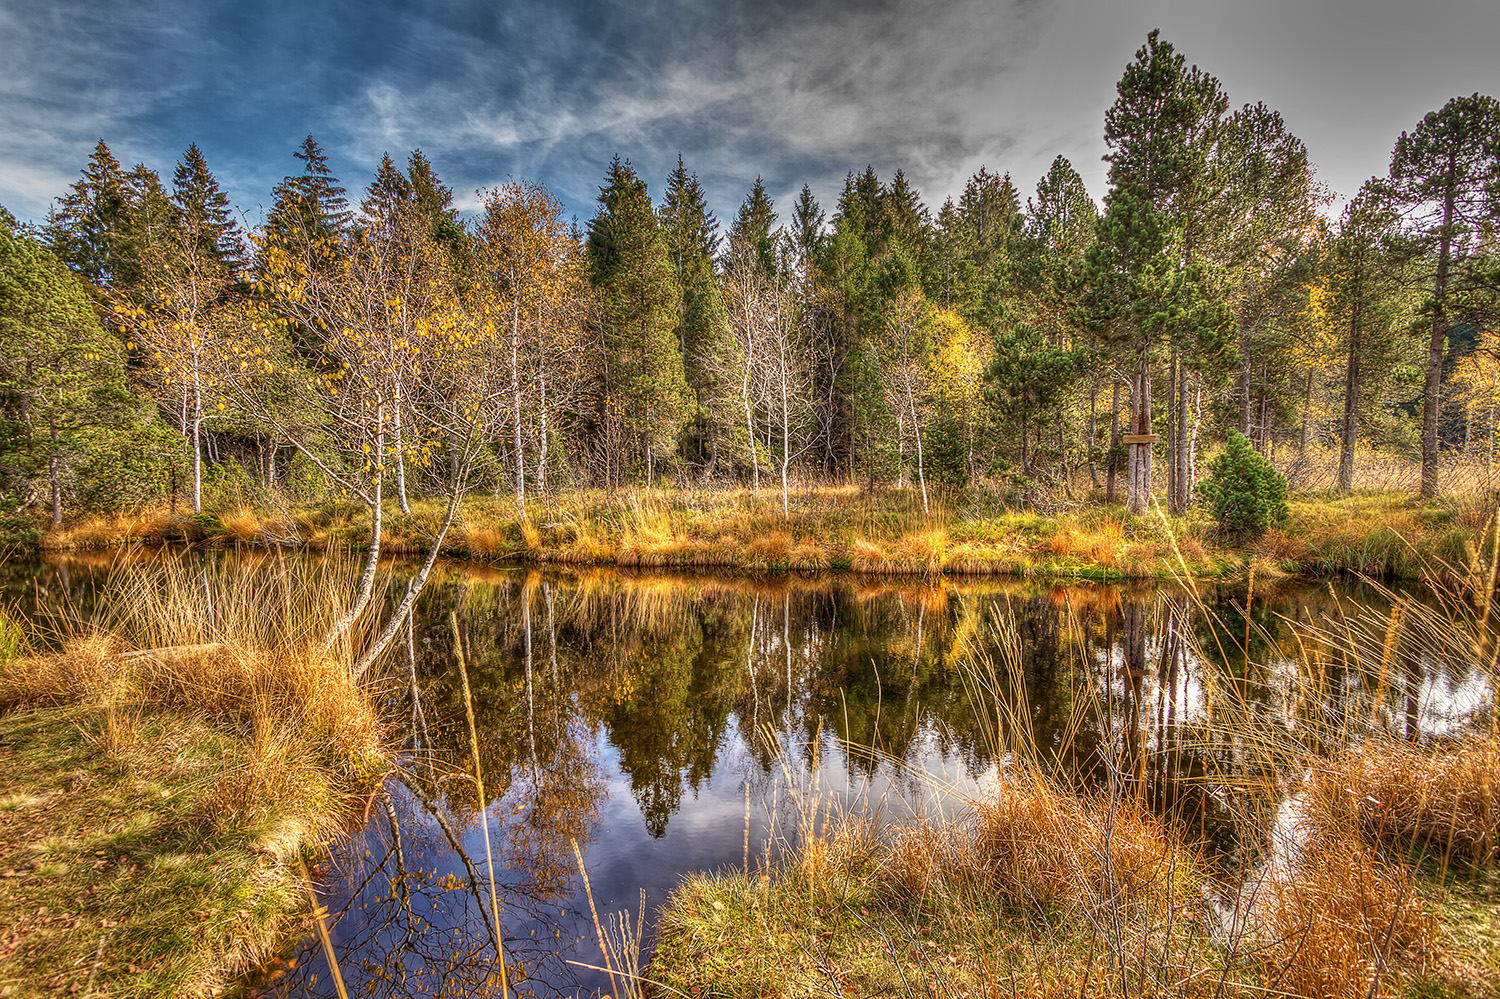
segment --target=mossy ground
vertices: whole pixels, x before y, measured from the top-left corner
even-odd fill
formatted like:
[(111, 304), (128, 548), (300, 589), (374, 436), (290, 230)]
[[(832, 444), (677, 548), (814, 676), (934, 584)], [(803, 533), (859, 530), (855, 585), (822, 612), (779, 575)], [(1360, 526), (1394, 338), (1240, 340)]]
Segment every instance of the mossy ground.
[(134, 997), (214, 995), (266, 954), (292, 919), (306, 909), (307, 892), (287, 859), (282, 816), (275, 813), (252, 829), (216, 821), (218, 777), (243, 762), (244, 744), (203, 725), (164, 714), (144, 714), (130, 719), (131, 739), (115, 740), (108, 728), (119, 721), (74, 705), (16, 709), (0, 718), (0, 996), (83, 995)]

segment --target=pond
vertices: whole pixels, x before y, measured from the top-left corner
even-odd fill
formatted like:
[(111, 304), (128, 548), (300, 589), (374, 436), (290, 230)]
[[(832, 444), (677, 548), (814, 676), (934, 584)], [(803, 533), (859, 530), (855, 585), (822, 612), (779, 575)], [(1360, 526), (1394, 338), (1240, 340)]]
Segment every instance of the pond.
[[(1078, 788), (1117, 788), (1171, 819), (1229, 874), (1262, 862), (1279, 806), (1300, 782), (1305, 755), (1376, 731), (1441, 738), (1491, 702), (1487, 683), (1451, 650), (1387, 641), (1382, 622), (1423, 596), (1351, 583), (1258, 583), (1202, 587), (935, 580), (732, 578), (442, 565), (422, 596), (407, 655), (398, 650), (380, 693), (403, 747), (401, 771), (371, 803), (364, 828), (335, 850), (322, 872), (338, 963), (351, 995), (497, 994), (485, 888), (493, 865), (509, 976), (520, 995), (586, 995), (609, 987), (597, 933), (643, 911), (648, 948), (653, 914), (686, 872), (762, 867), (832, 815), (878, 824), (959, 811), (965, 798), (991, 791), (1007, 768), (1036, 765)], [(4, 586), (19, 602), (84, 618), (108, 593), (101, 561), (7, 564)], [(319, 947), (305, 941), (269, 995), (336, 995)], [(480, 812), (453, 625), (457, 626), (470, 688), (486, 802)], [(245, 572), (296, 571), (296, 559), (245, 558)], [(404, 591), (404, 568), (391, 566), (387, 593)]]

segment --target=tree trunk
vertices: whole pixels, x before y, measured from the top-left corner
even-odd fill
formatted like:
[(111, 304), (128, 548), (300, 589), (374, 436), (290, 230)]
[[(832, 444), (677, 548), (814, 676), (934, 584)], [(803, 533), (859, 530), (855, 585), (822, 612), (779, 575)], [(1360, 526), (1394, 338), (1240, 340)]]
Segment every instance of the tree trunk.
[(790, 457), (789, 392), (789, 373), (787, 369), (786, 346), (784, 341), (781, 346), (780, 387), (781, 391), (782, 453), (780, 472), (783, 513), (784, 521), (789, 519), (788, 477)]
[(394, 446), (396, 465), (396, 482), (398, 503), (403, 514), (410, 515), (411, 511), (409, 506), (406, 488), (404, 454), (404, 437), (402, 423), (402, 411), (403, 407), (399, 379), (393, 387), (393, 422)]
[(519, 374), (519, 350), (520, 342), (519, 299), (513, 302), (510, 362), (513, 426), (513, 445), (515, 453), (515, 501), (518, 520), (524, 523), (526, 519), (525, 498), (525, 470), (522, 423), (522, 403)]
[(914, 394), (908, 382), (908, 398), (916, 441), (917, 453), (917, 469), (923, 504), (924, 517), (929, 514), (928, 495), (925, 483), (922, 434), (915, 407)]
[(1174, 500), (1175, 512), (1180, 515), (1186, 513), (1191, 500), (1191, 488), (1189, 483), (1188, 402), (1188, 380), (1186, 366), (1179, 358), (1176, 391), (1176, 417), (1174, 451)]
[(1338, 476), (1338, 489), (1342, 494), (1352, 490), (1352, 485), (1357, 437), (1357, 422), (1359, 393), (1362, 309), (1357, 294), (1351, 312), (1350, 335), (1345, 377), (1344, 410), (1341, 426), (1341, 440)]
[(753, 340), (747, 336), (747, 348), (744, 373), (742, 380), (742, 399), (745, 413), (748, 443), (750, 451), (752, 470), (752, 495), (759, 496), (758, 448), (749, 391), (753, 359)]
[(1451, 228), (1456, 196), (1456, 153), (1449, 152), (1443, 206), (1443, 225), (1440, 241), (1434, 289), (1433, 323), (1428, 348), (1428, 359), (1425, 383), (1423, 415), (1421, 473), (1421, 496), (1434, 498), (1439, 490), (1438, 420), (1441, 404), (1441, 375), (1447, 329), (1446, 316), (1446, 296), (1451, 253)]
[(1177, 388), (1179, 364), (1178, 349), (1174, 343), (1170, 353), (1168, 368), (1166, 439), (1166, 452), (1168, 460), (1167, 479), (1167, 506), (1170, 513), (1178, 514), (1178, 464), (1177, 441), (1178, 409)]
[[(367, 501), (372, 517), (370, 543), (366, 561), (353, 603), (333, 624), (320, 642), (320, 651), (326, 654), (347, 633), (354, 622), (368, 605), (373, 594), (382, 539), (383, 511), (382, 475), (378, 473), (372, 476), (372, 491)], [(378, 402), (376, 413), (376, 455), (383, 453), (385, 439), (384, 404)]]
[(202, 474), (201, 451), (201, 427), (203, 420), (201, 389), (196, 382), (196, 375), (192, 396), (192, 407), (191, 434), (193, 481), (193, 506), (195, 514), (202, 512)]
[(541, 355), (539, 350), (537, 368), (539, 395), (539, 421), (538, 454), (536, 468), (536, 487), (539, 493), (547, 493), (548, 426), (547, 407), (547, 385), (545, 360)]
[(905, 444), (905, 416), (897, 405), (898, 433), (898, 488), (905, 489), (906, 485)]
[(50, 436), (52, 445), (49, 460), (49, 474), (52, 523), (55, 528), (62, 527), (62, 494), (60, 476), (60, 446), (59, 435), (55, 415), (49, 419)]
[(1065, 498), (1072, 501), (1071, 485), (1071, 475), (1072, 469), (1066, 454), (1066, 441), (1061, 406), (1054, 411), (1054, 418), (1055, 428), (1057, 432), (1060, 470)]
[(1106, 503), (1116, 502), (1116, 480), (1118, 460), (1118, 450), (1120, 443), (1119, 397), (1120, 393), (1120, 383), (1117, 378), (1112, 380), (1111, 424), (1110, 441), (1106, 467)]
[[(462, 496), (455, 482), (451, 488), (448, 504), (442, 522), (432, 541), (425, 560), (417, 576), (410, 583), (405, 596), (378, 637), (356, 662), (354, 670), (355, 679), (360, 678), (387, 648), (409, 616), (439, 556), (446, 534), (455, 518)], [(373, 560), (368, 564), (367, 571), (373, 580), (373, 573), (369, 573), (374, 564)], [(378, 548), (378, 539), (372, 545), (372, 553)]]
[(1197, 485), (1196, 472), (1196, 448), (1202, 413), (1202, 383), (1195, 379), (1195, 410), (1188, 450), (1188, 493), (1190, 502)]
[[(1142, 515), (1148, 510), (1151, 487), (1152, 471), (1152, 444), (1131, 445), (1131, 456), (1127, 512), (1133, 515)], [(1151, 402), (1151, 379), (1148, 357), (1141, 356), (1133, 396), (1135, 433), (1139, 435), (1151, 434), (1152, 425)]]
[(1087, 453), (1088, 466), (1092, 488), (1097, 491), (1100, 487), (1095, 451), (1097, 436), (1097, 408), (1098, 386), (1094, 385), (1090, 387), (1089, 400), (1089, 413)]
[(1236, 394), (1240, 404), (1239, 432), (1249, 440), (1251, 437), (1251, 421), (1252, 405), (1250, 335), (1249, 328), (1242, 328), (1240, 345), (1241, 361)]

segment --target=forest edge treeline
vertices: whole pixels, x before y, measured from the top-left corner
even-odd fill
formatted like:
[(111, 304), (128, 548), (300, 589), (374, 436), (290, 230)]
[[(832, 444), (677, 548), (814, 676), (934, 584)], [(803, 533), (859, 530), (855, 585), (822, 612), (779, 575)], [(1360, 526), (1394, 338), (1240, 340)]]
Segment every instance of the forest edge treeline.
[(1375, 463), (1420, 453), (1420, 494), (1435, 497), (1444, 460), (1489, 482), (1500, 384), (1491, 344), (1500, 270), (1494, 243), (1500, 180), (1500, 108), (1491, 96), (1456, 97), (1396, 140), (1388, 176), (1371, 179), (1333, 222), (1303, 143), (1263, 104), (1233, 109), (1221, 84), (1153, 32), (1125, 69), (1104, 122), (1110, 185), (1101, 212), (1061, 156), (1024, 204), (1010, 176), (982, 169), (934, 214), (899, 169), (884, 183), (871, 168), (849, 175), (831, 218), (805, 185), (784, 223), (758, 180), (723, 235), (700, 184), (679, 158), (656, 205), (627, 159), (609, 164), (595, 216), (581, 228), (544, 187), (521, 180), (481, 193), (482, 210), (466, 221), (426, 156), (384, 157), (356, 210), (310, 135), (258, 228), (245, 232), (197, 146), (188, 146), (168, 186), (144, 164), (124, 170), (101, 140), (80, 177), (35, 230), (0, 216), (0, 396), (6, 457), (0, 488), (13, 539), (30, 544), (68, 513), (184, 506), (276, 514), (347, 501), (362, 505), (373, 566), (390, 498), (410, 522), (414, 499), (440, 506), (419, 549), (438, 553), (468, 496), (507, 496), (530, 549), (531, 503), (577, 489), (774, 487), (789, 524), (793, 488), (822, 483), (913, 489), (927, 518), (940, 491), (948, 509), (1065, 509), (1088, 498), (1125, 502), (1128, 515), (1146, 514), (1152, 496), (1181, 517), (1199, 496), (1200, 454), (1234, 430), (1290, 474), (1293, 485), (1352, 490)]

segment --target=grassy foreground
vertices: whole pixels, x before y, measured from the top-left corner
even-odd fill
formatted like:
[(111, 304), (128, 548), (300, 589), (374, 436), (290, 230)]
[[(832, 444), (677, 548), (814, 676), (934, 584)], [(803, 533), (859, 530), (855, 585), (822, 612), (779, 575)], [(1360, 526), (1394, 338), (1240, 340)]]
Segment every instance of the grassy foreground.
[[(1108, 692), (1073, 699), (1067, 733), (1040, 746), (1030, 735), (1031, 705), (1010, 693), (1025, 669), (1015, 621), (997, 620), (982, 652), (959, 647), (957, 671), (978, 702), (992, 705), (991, 751), (1008, 750), (996, 785), (952, 814), (889, 825), (867, 812), (820, 814), (818, 796), (784, 767), (786, 788), (796, 808), (795, 831), (762, 863), (688, 879), (666, 905), (645, 979), (647, 993), (751, 999), (759, 996), (1128, 997), (1139, 996), (1478, 999), (1500, 995), (1500, 633), (1495, 614), (1496, 549), (1477, 554), (1469, 573), (1387, 613), (1367, 609), (1333, 622), (1343, 650), (1245, 665), (1245, 672), (1274, 669), (1307, 697), (1276, 724), (1258, 725), (1268, 706), (1243, 694), (1237, 678), (1209, 668), (1194, 673), (1210, 709), (1184, 724), (1178, 745), (1221, 747), (1179, 791), (1198, 785), (1221, 804), (1235, 829), (1237, 848), (1222, 862), (1195, 848), (1205, 800), (1157, 787), (1174, 805), (1147, 805), (1148, 780), (1163, 758), (1135, 749)], [(1406, 655), (1449, 663), (1456, 676), (1479, 675), (1484, 698), (1461, 730), (1415, 743), (1398, 736), (1385, 721), (1391, 663)], [(1083, 785), (1067, 764), (1074, 732), (1104, 732), (1100, 786)], [(1370, 692), (1369, 699), (1335, 711), (1315, 693), (1330, 676)], [(1113, 691), (1113, 663), (1102, 688)]]
[[(1492, 817), (1500, 799), (1500, 742), (1491, 736), (1450, 752), (1405, 757), (1390, 767), (1384, 746), (1370, 748), (1316, 778), (1317, 824), (1296, 866), (1261, 874), (1246, 887), (1233, 889), (1166, 825), (1128, 801), (1068, 792), (1027, 770), (948, 821), (912, 823), (878, 836), (862, 815), (830, 820), (776, 867), (690, 877), (662, 913), (657, 947), (645, 974), (647, 994), (733, 997), (868, 996), (1295, 996), (1310, 999), (1363, 999), (1368, 996), (1481, 997), (1500, 994), (1500, 921)], [(1416, 828), (1348, 820), (1342, 801), (1363, 799), (1392, 781), (1415, 779), (1440, 786), (1457, 767), (1470, 779), (1477, 765), (1487, 772), (1455, 799), (1437, 793), (1427, 797), (1424, 859), (1414, 862), (1380, 844)]]
[[(214, 996), (272, 956), (309, 907), (302, 856), (356, 819), (386, 760), (380, 727), (367, 693), (350, 680), (344, 654), (319, 655), (310, 639), (327, 608), (270, 602), (275, 595), (226, 578), (189, 574), (174, 562), (130, 569), (111, 618), (49, 654), (30, 654), (6, 623), (16, 657), (0, 666), (0, 995)], [(268, 604), (289, 614), (265, 614)]]
[[(446, 555), (487, 562), (540, 562), (765, 572), (847, 571), (882, 574), (980, 574), (1093, 579), (1233, 575), (1248, 569), (1302, 575), (1350, 573), (1416, 579), (1466, 566), (1482, 543), (1495, 508), (1493, 496), (1482, 492), (1460, 493), (1441, 500), (1417, 501), (1408, 492), (1308, 493), (1293, 496), (1290, 522), (1253, 541), (1240, 543), (1221, 538), (1200, 511), (1174, 518), (1157, 511), (1132, 519), (1118, 506), (1087, 500), (1052, 513), (1014, 509), (980, 491), (940, 497), (924, 515), (919, 495), (907, 489), (866, 492), (852, 486), (799, 489), (784, 516), (779, 495), (736, 490), (576, 491), (533, 499), (523, 522), (511, 503), (475, 497), (467, 500), (443, 547)], [(162, 510), (85, 518), (41, 535), (42, 550), (77, 550), (184, 540), (202, 544), (289, 545), (315, 550), (366, 546), (369, 513), (355, 504), (328, 501), (314, 506), (272, 509), (239, 501), (194, 517), (173, 516)], [(421, 552), (441, 519), (441, 505), (423, 501), (405, 515), (389, 503), (383, 547), (392, 554)]]

